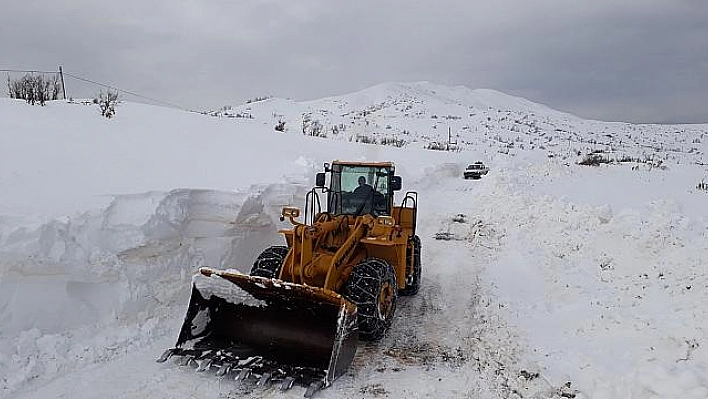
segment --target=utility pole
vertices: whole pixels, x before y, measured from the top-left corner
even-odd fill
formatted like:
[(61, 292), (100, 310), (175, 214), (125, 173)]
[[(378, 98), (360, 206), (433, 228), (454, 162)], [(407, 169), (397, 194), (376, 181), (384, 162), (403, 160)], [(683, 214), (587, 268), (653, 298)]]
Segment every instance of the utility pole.
[(63, 97), (64, 100), (66, 100), (66, 94), (64, 80), (62, 66), (59, 66), (59, 73), (61, 82)]
[(458, 144), (457, 139), (453, 142), (451, 139), (451, 127), (448, 127), (448, 145), (456, 145)]

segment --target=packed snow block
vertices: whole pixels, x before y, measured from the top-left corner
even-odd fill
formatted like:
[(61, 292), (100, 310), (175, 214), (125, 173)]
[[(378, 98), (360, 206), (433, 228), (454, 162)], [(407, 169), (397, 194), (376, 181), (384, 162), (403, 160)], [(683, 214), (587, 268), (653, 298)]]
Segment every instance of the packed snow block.
[(223, 267), (238, 269), (243, 272), (248, 272), (248, 271), (258, 255), (264, 248), (270, 245), (280, 245), (284, 244), (282, 237), (278, 235), (277, 227), (273, 224), (266, 225), (239, 225), (235, 226), (228, 232), (229, 240), (229, 245), (218, 263)]
[(146, 241), (178, 241), (189, 240), (191, 252), (200, 256), (207, 265), (238, 269), (248, 269), (264, 245), (283, 243), (277, 233), (275, 213), (267, 203), (287, 197), (291, 201), (294, 194), (288, 194), (284, 190), (277, 190), (271, 187), (262, 188), (260, 193), (255, 187), (247, 192), (230, 192), (211, 190), (178, 189), (166, 194), (142, 228)]
[(189, 214), (196, 219), (233, 220), (234, 216), (239, 213), (244, 201), (248, 199), (248, 194), (234, 192), (211, 190), (189, 190), (188, 195)]
[(281, 212), (283, 206), (294, 206), (304, 203), (306, 195), (310, 190), (312, 186), (301, 183), (304, 179), (301, 177), (291, 181), (287, 176), (283, 176), (287, 183), (253, 185), (246, 190), (249, 195), (249, 199), (244, 200), (243, 208), (239, 213), (239, 218), (247, 216), (254, 213), (262, 213), (269, 216), (275, 221), (279, 220)]
[(605, 224), (609, 223), (612, 219), (613, 215), (613, 211), (611, 206), (606, 204), (606, 205), (601, 206), (596, 208), (597, 216), (601, 224)]
[(457, 214), (448, 221), (444, 221), (443, 227), (441, 228), (439, 232), (435, 233), (433, 237), (437, 240), (443, 240), (448, 241), (452, 240), (457, 241), (463, 241), (468, 239), (470, 234), (470, 227), (467, 223), (467, 217), (463, 214)]
[(3, 305), (0, 309), (0, 335), (12, 336), (24, 330), (38, 328), (45, 334), (58, 334), (70, 329), (93, 324), (110, 319), (120, 306), (121, 293), (124, 288), (120, 282), (102, 281), (79, 281), (65, 275), (25, 276), (5, 275), (0, 283), (0, 301)]
[(103, 216), (102, 227), (107, 228), (111, 228), (119, 226), (139, 226), (145, 224), (154, 213), (161, 201), (167, 194), (163, 192), (154, 191), (145, 193), (135, 194), (117, 195), (104, 211)]
[(158, 239), (174, 237), (192, 237), (223, 236), (240, 212), (241, 206), (248, 196), (244, 194), (211, 190), (178, 189), (170, 192), (160, 203), (155, 212), (144, 226), (144, 230), (147, 237)]

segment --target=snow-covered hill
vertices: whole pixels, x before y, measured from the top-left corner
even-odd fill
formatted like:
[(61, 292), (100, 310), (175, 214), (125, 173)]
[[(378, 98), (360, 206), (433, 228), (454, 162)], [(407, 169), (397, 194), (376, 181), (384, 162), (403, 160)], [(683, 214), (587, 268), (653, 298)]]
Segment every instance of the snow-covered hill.
[(450, 148), (464, 150), (475, 148), (486, 148), (492, 151), (513, 152), (520, 150), (538, 150), (550, 156), (575, 157), (577, 153), (602, 152), (610, 159), (622, 160), (632, 159), (688, 163), (699, 162), (705, 164), (706, 142), (708, 138), (708, 125), (639, 125), (624, 123), (613, 123), (585, 120), (518, 97), (487, 89), (471, 90), (465, 87), (447, 87), (425, 82), (413, 83), (386, 83), (356, 93), (309, 102), (297, 103), (280, 99), (270, 99), (235, 107), (228, 115), (254, 118), (275, 126), (283, 122), (285, 131), (348, 141), (372, 142), (381, 144), (430, 148)]
[[(705, 125), (634, 125), (587, 121), (497, 92), (414, 83), (381, 85), (359, 93), (305, 103), (273, 99), (230, 110), (242, 117), (218, 118), (132, 103), (121, 103), (113, 120), (102, 118), (95, 105), (55, 102), (43, 108), (0, 99), (0, 398), (173, 398), (302, 397), (301, 388), (282, 393), (154, 361), (166, 347), (173, 345), (189, 299), (190, 275), (201, 265), (247, 270), (262, 248), (280, 242), (278, 213), (283, 205), (300, 206), (322, 164), (333, 159), (394, 160), (406, 190), (418, 190), (424, 271), (420, 295), (400, 301), (392, 329), (380, 343), (362, 345), (350, 370), (320, 395), (324, 397), (627, 398), (708, 398), (708, 275), (708, 193), (699, 183), (707, 181)], [(614, 153), (643, 154), (651, 161), (582, 166), (575, 163), (579, 152), (612, 150), (595, 142), (613, 139)], [(490, 165), (490, 173), (479, 181), (462, 180), (463, 166), (478, 159)], [(320, 122), (324, 132), (341, 123), (345, 128), (324, 138), (302, 133), (303, 115)], [(434, 142), (448, 142), (448, 126), (456, 143), (447, 151), (424, 149)], [(367, 144), (384, 137), (405, 145)], [(283, 132), (273, 129), (278, 121), (286, 121)]]

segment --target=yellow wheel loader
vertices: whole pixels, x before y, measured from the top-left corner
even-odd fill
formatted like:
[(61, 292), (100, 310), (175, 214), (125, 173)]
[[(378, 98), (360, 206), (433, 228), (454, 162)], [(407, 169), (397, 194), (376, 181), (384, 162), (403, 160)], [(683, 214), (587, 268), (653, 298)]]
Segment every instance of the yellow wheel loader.
[(315, 187), (306, 195), (303, 221), (298, 220), (301, 213), (297, 207), (283, 207), (281, 219), (292, 222), (292, 229), (281, 230), (287, 245), (267, 247), (256, 259), (248, 275), (235, 270), (220, 270), (201, 268), (193, 278), (192, 294), (185, 319), (175, 346), (164, 352), (158, 363), (176, 356), (180, 365), (190, 365), (200, 371), (215, 369), (218, 377), (230, 376), (237, 380), (256, 379), (259, 386), (278, 384), (283, 391), (296, 384), (307, 388), (306, 398), (328, 385), (347, 370), (354, 357), (359, 340), (380, 340), (391, 325), (398, 295), (415, 295), (421, 280), (420, 240), (416, 234), (417, 208), (417, 193), (409, 190), (398, 205), (394, 203), (394, 192), (401, 190), (401, 181), (392, 162), (353, 162), (335, 161), (324, 165), (324, 172), (317, 174)]

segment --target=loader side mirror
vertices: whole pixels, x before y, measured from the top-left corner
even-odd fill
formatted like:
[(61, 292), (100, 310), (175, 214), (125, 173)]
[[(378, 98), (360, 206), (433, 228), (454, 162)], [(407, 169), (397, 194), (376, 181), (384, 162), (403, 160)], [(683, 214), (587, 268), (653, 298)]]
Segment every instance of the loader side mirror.
[(325, 185), (325, 173), (321, 172), (319, 173), (317, 173), (316, 177), (315, 186), (318, 187), (324, 187)]
[(402, 186), (402, 180), (400, 176), (393, 176), (391, 182), (391, 187), (393, 191), (397, 191), (401, 190)]

